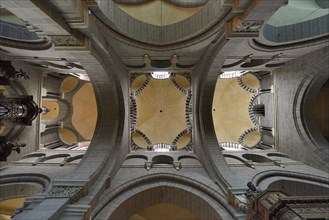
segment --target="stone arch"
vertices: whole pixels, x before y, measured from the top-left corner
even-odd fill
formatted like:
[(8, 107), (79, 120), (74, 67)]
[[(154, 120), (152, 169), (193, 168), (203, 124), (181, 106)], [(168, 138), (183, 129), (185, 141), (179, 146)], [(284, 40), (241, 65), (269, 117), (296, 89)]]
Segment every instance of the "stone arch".
[(38, 191), (36, 186), (32, 184), (22, 183), (10, 183), (12, 184), (8, 184), (0, 185), (0, 193), (1, 191), (0, 200), (0, 215), (1, 219), (10, 219), (14, 215), (17, 210), (23, 207), (28, 203), (29, 197), (32, 197), (36, 195)]
[[(114, 210), (109, 219), (127, 219), (137, 212), (143, 209), (163, 202), (173, 204), (188, 210), (200, 218), (211, 219), (222, 219), (211, 206), (207, 203), (203, 201), (199, 197), (192, 194), (183, 189), (167, 186), (159, 186), (154, 188), (148, 189), (138, 193), (128, 199), (119, 205), (116, 210)], [(190, 203), (184, 203), (184, 199), (187, 199), (191, 201)], [(197, 206), (199, 208), (194, 210), (193, 205)], [(143, 199), (143, 203), (139, 203), (140, 200)], [(182, 197), (182, 199), (175, 199), (178, 197)], [(137, 208), (127, 208), (135, 206)], [(205, 213), (206, 215), (201, 214)]]
[(179, 206), (191, 212), (201, 219), (236, 219), (232, 209), (227, 203), (225, 198), (215, 190), (204, 184), (189, 178), (171, 174), (151, 174), (126, 183), (115, 189), (113, 189), (104, 194), (103, 198), (99, 201), (91, 214), (92, 218), (97, 219), (127, 219), (138, 211), (153, 205), (163, 203), (168, 203)]
[[(216, 32), (219, 26), (215, 23), (225, 17), (226, 11), (222, 6), (222, 2), (218, 1), (210, 1), (205, 5), (196, 13), (190, 17), (180, 22), (164, 26), (158, 26), (142, 22), (130, 16), (118, 7), (113, 1), (101, 0), (95, 6), (89, 7), (93, 15), (95, 15), (95, 19), (99, 20), (110, 28), (112, 32), (124, 41), (130, 44), (136, 44), (138, 41), (138, 46), (148, 47), (169, 45), (178, 44), (178, 43), (182, 46), (190, 45), (191, 40), (194, 42), (200, 42)], [(144, 29), (144, 33), (139, 32), (140, 29)], [(196, 3), (188, 2), (187, 4), (191, 5)], [(183, 28), (188, 25), (189, 29)], [(212, 8), (209, 15), (209, 8)], [(143, 34), (145, 33), (153, 33), (151, 34)], [(172, 3), (175, 0), (171, 0)]]
[(268, 189), (279, 190), (280, 190), (287, 193), (287, 195), (292, 196), (329, 196), (329, 188), (328, 186), (326, 187), (320, 184), (317, 184), (295, 180), (288, 180), (284, 179), (282, 180), (278, 180), (271, 183), (268, 187)]
[[(42, 101), (42, 107), (45, 107), (49, 108), (48, 104), (50, 104), (51, 105), (51, 107), (55, 106), (55, 108), (59, 108), (54, 110), (57, 111), (57, 116), (55, 117), (47, 117), (48, 112), (45, 116), (42, 116), (42, 120), (57, 121), (64, 121), (64, 120), (69, 118), (72, 114), (72, 104), (66, 100), (64, 99), (47, 98), (43, 98)], [(52, 109), (50, 108), (50, 115), (54, 109)], [(52, 105), (51, 104), (55, 104), (56, 105)]]
[(43, 192), (47, 190), (49, 186), (50, 182), (50, 178), (44, 175), (40, 174), (36, 174), (32, 173), (27, 174), (17, 173), (19, 174), (15, 174), (5, 175), (0, 177), (0, 187), (8, 185), (17, 184), (28, 184), (34, 186), (37, 190), (39, 192)]
[(280, 180), (293, 181), (297, 182), (310, 184), (320, 186), (329, 189), (329, 181), (327, 177), (325, 177), (318, 175), (314, 175), (307, 173), (301, 173), (292, 171), (276, 170), (272, 170), (268, 171), (264, 171), (257, 174), (253, 177), (251, 181), (257, 188), (261, 190), (265, 190), (273, 183)]
[(233, 162), (241, 164), (245, 164), (245, 160), (238, 156), (230, 154), (224, 154), (224, 157), (227, 163)]
[(23, 173), (14, 174), (4, 175), (0, 177), (0, 204), (4, 204), (0, 209), (0, 214), (5, 217), (5, 219), (9, 218), (16, 213), (14, 211), (20, 208), (25, 207), (34, 202), (33, 196), (39, 193), (44, 193), (48, 188), (50, 184), (50, 178), (42, 174), (30, 173), (27, 174)]
[[(92, 72), (90, 78), (93, 88), (98, 88), (94, 90), (98, 114), (95, 130), (90, 144), (85, 154), (75, 171), (63, 178), (66, 180), (81, 180), (81, 174), (86, 182), (93, 185), (105, 164), (110, 169), (114, 170), (119, 168), (116, 164), (124, 161), (124, 156), (128, 153), (127, 142), (125, 138), (125, 133), (128, 129), (124, 130), (126, 123), (124, 103), (127, 99), (123, 95), (122, 90), (126, 89), (119, 83), (119, 78), (126, 77), (118, 72), (124, 72), (123, 66), (114, 52), (105, 50), (98, 41), (91, 40), (90, 54), (89, 50), (87, 53), (77, 52), (72, 54), (84, 68), (86, 72)], [(109, 157), (110, 153), (118, 155), (117, 157)]]
[(272, 162), (272, 160), (267, 157), (261, 155), (255, 154), (251, 154), (251, 153), (249, 154), (243, 154), (242, 157), (248, 160), (251, 160), (252, 162), (261, 163)]
[(27, 197), (34, 196), (38, 191), (37, 187), (35, 185), (26, 183), (9, 183), (11, 184), (6, 184), (0, 185), (1, 196), (0, 197), (0, 201), (2, 200), (20, 197)]
[(297, 132), (304, 143), (308, 145), (310, 149), (312, 149), (316, 158), (322, 165), (324, 170), (327, 170), (329, 166), (328, 163), (329, 161), (327, 156), (329, 153), (328, 142), (321, 133), (314, 116), (314, 109), (315, 101), (320, 90), (325, 83), (329, 80), (329, 76), (327, 72), (329, 65), (326, 60), (325, 54), (320, 60), (316, 62), (309, 66), (305, 71), (307, 73), (299, 85), (297, 89), (293, 104), (293, 117)]
[[(313, 143), (317, 144), (329, 144), (320, 134), (319, 128), (317, 126), (312, 113), (316, 98), (322, 86), (329, 80), (329, 76), (327, 73), (327, 69), (323, 69), (323, 70), (316, 73), (311, 73), (306, 76), (303, 81), (298, 88), (299, 90), (296, 95), (294, 106), (295, 110), (295, 118), (294, 116), (295, 123), (299, 128), (299, 133), (304, 140), (309, 138)], [(305, 132), (306, 133), (302, 132), (302, 127)]]

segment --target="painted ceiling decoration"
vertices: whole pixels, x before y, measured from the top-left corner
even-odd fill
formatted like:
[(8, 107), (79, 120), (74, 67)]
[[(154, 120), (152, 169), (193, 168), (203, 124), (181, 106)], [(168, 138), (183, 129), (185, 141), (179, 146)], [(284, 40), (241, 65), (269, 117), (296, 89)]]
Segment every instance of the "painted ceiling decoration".
[(191, 101), (192, 93), (190, 89), (191, 78), (189, 73), (184, 73), (166, 72), (168, 77), (154, 77), (152, 73), (131, 73), (130, 114), (131, 138), (131, 150), (144, 149), (151, 150), (157, 152), (166, 152), (181, 149), (191, 150), (192, 130), (192, 108)]

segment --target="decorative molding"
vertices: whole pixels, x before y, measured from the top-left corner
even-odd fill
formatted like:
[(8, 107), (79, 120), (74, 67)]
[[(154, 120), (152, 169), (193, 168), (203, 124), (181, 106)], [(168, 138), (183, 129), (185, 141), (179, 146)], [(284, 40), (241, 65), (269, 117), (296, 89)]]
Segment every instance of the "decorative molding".
[(74, 186), (53, 186), (47, 195), (47, 198), (70, 198), (70, 202), (73, 203), (79, 200), (82, 196), (82, 187)]
[(193, 91), (189, 90), (187, 91), (187, 95), (185, 107), (185, 114), (187, 126), (188, 131), (192, 133), (193, 118), (192, 105), (192, 92)]
[(244, 21), (240, 21), (240, 23), (234, 28), (236, 32), (259, 32), (259, 31), (262, 26), (264, 21), (262, 20), (242, 20)]
[(175, 145), (175, 147), (177, 143), (180, 138), (184, 135), (190, 132), (186, 129), (185, 129), (179, 133), (176, 137), (172, 143), (172, 145)]
[(252, 93), (256, 93), (258, 90), (249, 86), (244, 83), (242, 77), (244, 75), (242, 75), (236, 78), (238, 83), (241, 88), (248, 92)]
[(70, 35), (53, 35), (49, 37), (51, 37), (51, 41), (53, 42), (54, 46), (58, 47), (71, 46), (84, 46), (83, 40), (82, 36), (80, 39), (78, 39)]
[(42, 50), (46, 50), (50, 48), (51, 48), (52, 45), (50, 40), (49, 39), (45, 37), (35, 40), (20, 40), (8, 38), (1, 36), (0, 37), (0, 46), (13, 47), (11, 48), (30, 50), (38, 50), (36, 51)]
[(132, 92), (130, 94), (130, 115), (131, 131), (134, 130), (135, 130), (136, 123), (137, 119), (137, 105), (136, 101), (135, 94), (136, 93)]
[(238, 143), (244, 146), (243, 141), (246, 136), (251, 133), (256, 131), (260, 131), (259, 130), (257, 127), (252, 127), (254, 128), (250, 128), (246, 130), (241, 134), (239, 138)]
[(175, 87), (180, 91), (185, 94), (187, 94), (188, 90), (185, 89), (180, 86), (175, 79), (176, 78), (171, 78), (171, 80)]
[(254, 125), (255, 126), (259, 126), (259, 122), (257, 117), (255, 114), (254, 116), (253, 107), (258, 104), (255, 104), (256, 97), (257, 98), (260, 94), (258, 93), (254, 93), (251, 98), (249, 102), (248, 109), (248, 113), (251, 120)]
[(134, 96), (136, 96), (142, 92), (146, 87), (150, 81), (150, 79), (147, 75), (146, 77), (146, 80), (144, 82), (141, 87), (134, 92)]

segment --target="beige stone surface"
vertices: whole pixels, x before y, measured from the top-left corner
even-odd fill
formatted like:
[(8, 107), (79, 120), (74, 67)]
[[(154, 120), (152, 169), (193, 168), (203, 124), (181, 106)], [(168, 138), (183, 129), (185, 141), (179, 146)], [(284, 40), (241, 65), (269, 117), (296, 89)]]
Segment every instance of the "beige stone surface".
[(183, 148), (187, 146), (191, 140), (192, 136), (191, 133), (187, 133), (185, 134), (181, 137), (180, 138), (177, 142), (176, 145), (178, 149), (179, 149)]
[(162, 204), (157, 204), (144, 209), (143, 209), (134, 215), (129, 218), (129, 220), (158, 220), (162, 219), (169, 220), (183, 220), (181, 219), (190, 220), (198, 220), (198, 218), (189, 211), (176, 205), (171, 204), (167, 203), (160, 203)]
[(252, 88), (257, 89), (260, 87), (260, 83), (259, 80), (252, 74), (247, 74), (249, 73), (245, 74), (241, 77), (243, 82), (244, 82), (244, 84)]
[(187, 78), (181, 75), (176, 75), (175, 78), (176, 82), (184, 89), (188, 89), (190, 88), (190, 84)]
[(10, 220), (12, 215), (13, 215), (17, 208), (19, 208), (23, 206), (25, 201), (25, 198), (21, 197), (19, 198), (13, 198), (4, 200), (0, 200), (0, 219), (3, 220)]
[(217, 80), (216, 88), (215, 90), (212, 109), (213, 121), (218, 142), (230, 142), (237, 143), (240, 136), (246, 129), (254, 127), (254, 126), (249, 116), (248, 109), (248, 105), (250, 100), (252, 96), (252, 93), (247, 92), (240, 87), (237, 82), (236, 78), (231, 79), (221, 79)]
[(185, 116), (185, 109), (186, 95), (177, 89), (171, 81), (170, 79), (162, 80), (157, 80), (151, 79), (146, 88), (136, 97), (137, 109), (137, 115), (136, 128), (140, 130), (150, 139), (153, 144), (158, 143), (162, 143), (171, 144), (177, 135), (187, 127)]
[(43, 100), (42, 103), (42, 107), (45, 107), (49, 109), (51, 111), (46, 114), (42, 115), (41, 116), (41, 120), (51, 120), (57, 118), (59, 114), (59, 110), (60, 111), (58, 103), (54, 101)]
[(70, 130), (66, 128), (62, 128), (60, 129), (59, 130), (59, 136), (62, 141), (66, 144), (70, 145), (76, 143), (77, 141), (77, 136)]
[(3, 125), (4, 126), (0, 126), (0, 134), (7, 128)]
[(73, 105), (72, 124), (74, 127), (80, 134), (83, 137), (87, 140), (91, 140), (92, 137), (95, 129), (97, 117), (97, 108), (96, 101), (93, 88), (92, 87), (91, 83), (86, 83), (86, 84), (82, 86), (79, 90), (73, 97)]
[(173, 24), (186, 19), (194, 14), (199, 11), (203, 7), (190, 8), (186, 8), (178, 7), (160, 0), (152, 1), (141, 5), (120, 5), (119, 7), (125, 12), (136, 19), (146, 23), (159, 26), (163, 26)]
[(132, 90), (135, 91), (142, 87), (143, 83), (146, 81), (146, 77), (145, 75), (141, 75), (139, 76), (132, 82), (131, 87)]
[(140, 147), (146, 149), (148, 144), (147, 143), (146, 141), (141, 135), (134, 132), (131, 136), (132, 136), (132, 139), (136, 145), (137, 144)]
[(261, 136), (260, 132), (256, 131), (252, 132), (245, 136), (245, 137), (243, 141), (244, 146), (249, 147), (253, 147), (261, 140)]
[(67, 93), (71, 91), (76, 88), (79, 82), (79, 80), (75, 77), (70, 77), (72, 76), (65, 78), (62, 83), (60, 88), (60, 92), (65, 93)]

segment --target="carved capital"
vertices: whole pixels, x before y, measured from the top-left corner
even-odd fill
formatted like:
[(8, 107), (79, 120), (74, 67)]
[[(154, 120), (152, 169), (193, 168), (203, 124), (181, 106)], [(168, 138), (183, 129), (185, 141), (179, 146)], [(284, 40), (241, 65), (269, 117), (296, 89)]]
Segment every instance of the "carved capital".
[(238, 32), (259, 32), (260, 29), (263, 23), (263, 21), (261, 20), (241, 20), (238, 25), (235, 26), (235, 31)]
[(52, 38), (51, 39), (54, 44), (54, 46), (58, 47), (73, 46), (84, 46), (83, 40), (82, 36), (81, 39), (78, 39), (70, 35), (54, 35), (50, 37)]
[(53, 186), (51, 190), (48, 192), (47, 197), (50, 198), (70, 198), (70, 202), (73, 203), (79, 200), (82, 196), (82, 187), (74, 186)]

